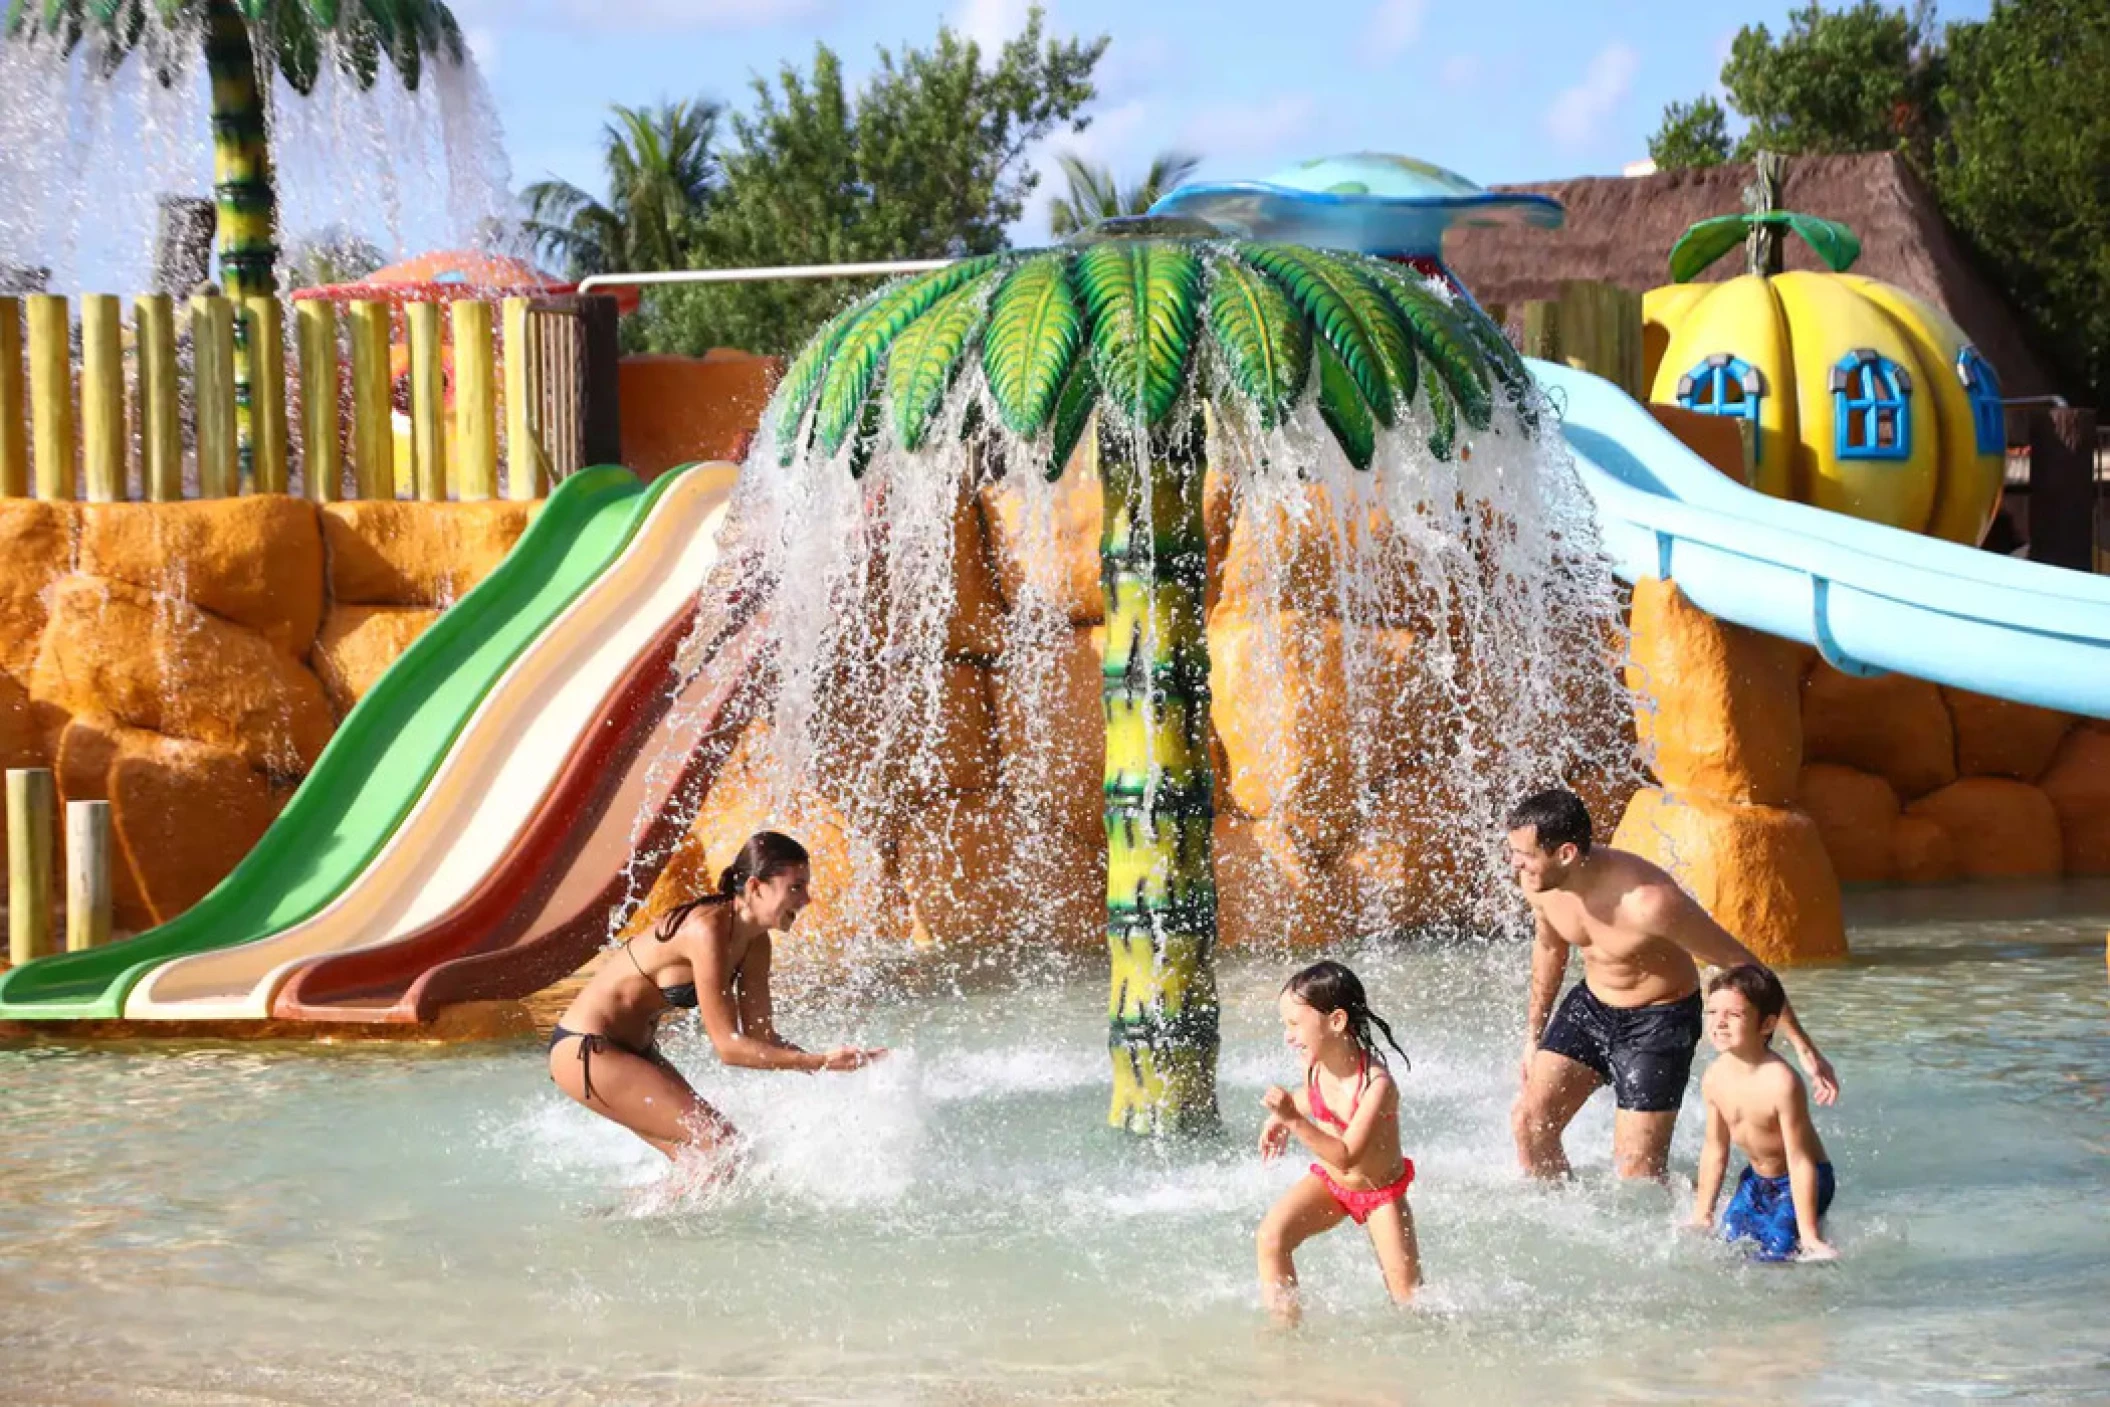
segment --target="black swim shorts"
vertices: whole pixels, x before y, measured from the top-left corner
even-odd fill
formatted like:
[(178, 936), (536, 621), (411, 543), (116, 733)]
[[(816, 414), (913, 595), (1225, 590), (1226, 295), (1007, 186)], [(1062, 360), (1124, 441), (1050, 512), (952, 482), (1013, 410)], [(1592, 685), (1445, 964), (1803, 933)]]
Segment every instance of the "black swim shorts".
[(1600, 1000), (1580, 981), (1560, 1004), (1540, 1040), (1540, 1047), (1587, 1066), (1613, 1087), (1618, 1108), (1642, 1112), (1676, 1111), (1680, 1108), (1702, 1028), (1703, 1002), (1698, 992), (1678, 1001), (1633, 1008), (1615, 1008)]

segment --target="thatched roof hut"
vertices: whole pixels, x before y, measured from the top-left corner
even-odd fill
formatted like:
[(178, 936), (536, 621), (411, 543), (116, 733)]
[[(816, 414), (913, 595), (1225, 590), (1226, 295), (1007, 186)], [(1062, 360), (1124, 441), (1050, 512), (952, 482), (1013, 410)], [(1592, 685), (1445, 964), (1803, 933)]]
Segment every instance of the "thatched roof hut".
[[(1689, 226), (1702, 219), (1743, 209), (1743, 188), (1754, 179), (1749, 164), (1630, 177), (1595, 177), (1494, 188), (1550, 194), (1567, 206), (1567, 223), (1559, 232), (1522, 228), (1463, 229), (1453, 233), (1445, 249), (1448, 264), (1482, 302), (1509, 306), (1557, 296), (1559, 283), (1575, 279), (1605, 281), (1640, 292), (1666, 283), (1670, 247)], [(1853, 271), (1894, 284), (1945, 309), (1997, 368), (2006, 396), (2040, 395), (2054, 389), (2052, 378), (2029, 345), (2020, 320), (1999, 292), (1977, 271), (1925, 184), (1895, 152), (1792, 159), (1787, 162), (1780, 198), (1782, 207), (1843, 222), (1859, 235), (1864, 250)], [(1820, 262), (1792, 236), (1786, 242), (1788, 268), (1822, 269)], [(1701, 276), (1717, 280), (1743, 272), (1742, 259), (1733, 253)]]

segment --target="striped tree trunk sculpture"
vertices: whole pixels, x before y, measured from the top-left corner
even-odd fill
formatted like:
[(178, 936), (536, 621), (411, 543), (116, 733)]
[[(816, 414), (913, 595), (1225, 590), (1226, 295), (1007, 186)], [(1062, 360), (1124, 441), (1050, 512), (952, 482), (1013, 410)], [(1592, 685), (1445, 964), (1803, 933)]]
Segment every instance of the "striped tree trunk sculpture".
[(1148, 436), (1146, 462), (1137, 463), (1131, 436), (1102, 429), (1099, 454), (1104, 508), (1101, 553), (1106, 630), (1101, 683), (1106, 742), (1104, 781), (1113, 1099), (1109, 1122), (1132, 1131), (1204, 1131), (1215, 1124), (1214, 1069), (1218, 1041), (1216, 993), (1211, 958), (1216, 929), (1208, 647), (1205, 634), (1206, 542), (1203, 512), (1204, 432), (1198, 424), (1179, 437)]
[(246, 298), (276, 294), (275, 194), (265, 112), (249, 27), (231, 0), (207, 0), (204, 44), (211, 90), (216, 210), (216, 238), (223, 290), (234, 306), (234, 382), (240, 479), (249, 483), (253, 469), (253, 395)]

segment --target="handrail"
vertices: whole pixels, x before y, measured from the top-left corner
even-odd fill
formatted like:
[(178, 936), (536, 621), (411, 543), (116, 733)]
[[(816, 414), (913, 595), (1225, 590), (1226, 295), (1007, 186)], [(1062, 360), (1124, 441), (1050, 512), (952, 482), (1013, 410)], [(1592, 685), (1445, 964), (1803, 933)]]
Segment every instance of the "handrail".
[(864, 277), (934, 271), (959, 261), (952, 259), (883, 261), (861, 263), (603, 274), (591, 275), (576, 285), (581, 296), (606, 287), (633, 287), (676, 284), (699, 284)]

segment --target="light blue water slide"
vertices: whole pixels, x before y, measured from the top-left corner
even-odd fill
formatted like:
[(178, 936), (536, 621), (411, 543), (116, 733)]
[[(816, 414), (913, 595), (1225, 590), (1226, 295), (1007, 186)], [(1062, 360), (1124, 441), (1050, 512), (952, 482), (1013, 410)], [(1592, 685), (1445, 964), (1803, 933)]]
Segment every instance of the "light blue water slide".
[(1533, 359), (1527, 365), (1551, 398), (1583, 482), (1595, 502), (1602, 542), (1620, 579), (1672, 578), (1692, 603), (1718, 618), (1816, 647), (1832, 665), (1853, 674), (1899, 673), (2008, 700), (2110, 719), (2110, 578), (2014, 559), (1759, 494), (1726, 477), (1687, 448), (1638, 403), (1601, 377)]

